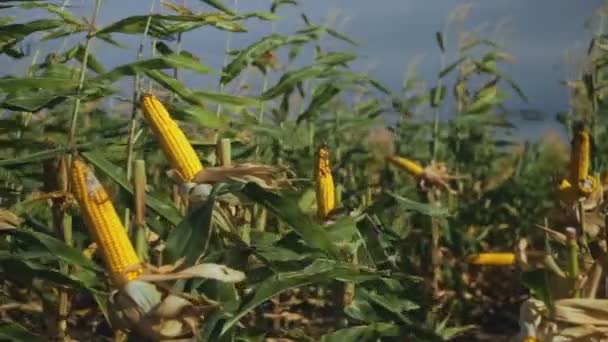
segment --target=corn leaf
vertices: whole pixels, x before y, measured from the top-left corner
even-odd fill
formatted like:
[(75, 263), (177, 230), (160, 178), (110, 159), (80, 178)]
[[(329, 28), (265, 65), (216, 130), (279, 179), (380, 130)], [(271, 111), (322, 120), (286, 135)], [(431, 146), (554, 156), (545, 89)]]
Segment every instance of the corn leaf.
[(40, 336), (29, 331), (23, 326), (16, 322), (8, 321), (0, 323), (0, 338), (9, 341), (21, 341), (42, 342), (47, 341), (47, 337)]
[(72, 265), (79, 266), (92, 271), (100, 271), (101, 269), (93, 262), (82, 254), (82, 252), (75, 248), (67, 245), (63, 242), (49, 235), (23, 229), (19, 229), (14, 232), (15, 237), (19, 240), (27, 244), (38, 244), (44, 247), (52, 255)]
[(318, 259), (307, 267), (299, 271), (282, 273), (276, 275), (262, 282), (256, 287), (251, 295), (244, 299), (243, 303), (239, 309), (230, 320), (225, 323), (222, 328), (222, 335), (228, 331), (247, 313), (267, 300), (288, 290), (310, 284), (322, 282), (332, 279), (339, 279), (345, 281), (358, 282), (373, 279), (377, 276), (369, 273), (356, 270), (351, 264), (340, 264), (328, 260)]
[(327, 232), (319, 225), (314, 223), (305, 215), (301, 211), (296, 203), (286, 198), (271, 192), (265, 190), (256, 184), (249, 182), (241, 191), (252, 200), (267, 208), (267, 210), (275, 215), (287, 223), (310, 247), (319, 249), (331, 256), (336, 257), (339, 255), (338, 249), (333, 243)]
[(387, 192), (388, 195), (392, 197), (398, 201), (399, 205), (408, 210), (413, 210), (426, 215), (433, 216), (446, 216), (450, 214), (446, 208), (432, 206), (432, 205), (422, 203), (406, 198), (391, 192)]
[(114, 82), (126, 76), (132, 76), (136, 74), (151, 70), (174, 69), (186, 69), (195, 71), (204, 74), (218, 74), (210, 68), (203, 65), (197, 60), (182, 54), (173, 54), (134, 62), (119, 66), (103, 75), (98, 77), (99, 80), (106, 80)]
[(20, 78), (6, 77), (0, 79), (0, 89), (6, 92), (15, 92), (24, 90), (39, 89), (45, 89), (62, 90), (74, 88), (78, 85), (77, 80), (62, 78), (36, 77)]
[(436, 34), (435, 33), (437, 43), (442, 53), (446, 52), (445, 51), (445, 45), (443, 33), (439, 31), (437, 31)]
[(36, 32), (49, 30), (60, 27), (65, 24), (63, 20), (40, 19), (20, 24), (12, 24), (0, 26), (0, 49), (3, 49), (7, 46), (13, 46), (18, 42), (22, 41), (26, 37), (31, 34)]
[(247, 67), (265, 53), (273, 51), (279, 47), (286, 45), (306, 42), (310, 40), (310, 38), (303, 35), (296, 35), (289, 37), (282, 36), (277, 34), (273, 34), (257, 41), (239, 52), (239, 54), (223, 69), (224, 75), (219, 82), (222, 84), (226, 84), (234, 79)]
[(314, 90), (312, 99), (307, 109), (303, 113), (299, 115), (296, 121), (297, 124), (304, 120), (306, 120), (318, 113), (318, 112), (324, 105), (328, 103), (337, 95), (341, 92), (341, 89), (335, 86), (331, 83), (325, 83)]
[[(93, 37), (110, 33), (137, 34), (141, 34), (147, 31), (148, 35), (153, 37), (165, 39), (175, 34), (191, 31), (202, 26), (209, 25), (223, 30), (241, 32), (246, 31), (242, 24), (236, 22), (239, 17), (228, 17), (215, 14), (185, 15), (169, 15), (153, 14), (149, 16), (145, 15), (133, 16), (122, 19), (103, 28), (93, 33)], [(148, 20), (150, 23), (148, 27)]]
[(224, 116), (218, 116), (215, 112), (211, 111), (200, 105), (187, 106), (171, 103), (166, 104), (167, 109), (175, 119), (186, 122), (194, 123), (200, 127), (203, 127), (215, 129), (227, 129), (229, 126), (229, 120)]
[(34, 262), (21, 260), (18, 256), (13, 256), (15, 257), (10, 259), (6, 258), (0, 259), (0, 268), (7, 278), (17, 281), (23, 281), (28, 282), (34, 279), (40, 279), (47, 280), (59, 285), (69, 286), (75, 288), (79, 288), (92, 289), (97, 283), (96, 278), (85, 277), (90, 273), (72, 273), (68, 275), (62, 273), (58, 270), (50, 268), (46, 265), (42, 265)]
[(176, 79), (161, 72), (156, 70), (146, 70), (145, 74), (165, 88), (175, 93), (190, 104), (202, 106), (208, 101), (216, 103), (226, 104), (240, 106), (259, 106), (260, 102), (255, 99), (244, 97), (225, 94), (208, 92), (193, 92)]
[(217, 9), (225, 13), (232, 15), (236, 15), (236, 12), (232, 9), (225, 5), (222, 1), (218, 0), (199, 0), (201, 1), (216, 9)]
[(212, 225), (213, 211), (217, 192), (217, 188), (214, 188), (205, 203), (199, 207), (189, 212), (187, 216), (168, 235), (164, 252), (164, 260), (169, 263), (174, 263), (178, 260), (183, 257), (185, 266), (193, 266), (201, 255), (205, 255), (212, 233)]
[[(67, 59), (75, 59), (81, 63), (83, 63), (84, 59), (85, 52), (85, 48), (82, 44), (78, 44), (69, 50), (64, 54)], [(87, 68), (99, 74), (105, 73), (105, 69), (99, 61), (91, 51), (89, 51), (87, 59)]]
[(362, 326), (355, 326), (339, 330), (325, 335), (321, 337), (320, 342), (345, 342), (368, 341), (374, 341), (382, 338), (391, 337), (395, 338), (399, 337), (401, 332), (399, 327), (396, 325), (388, 323), (373, 323), (373, 324)]
[(263, 93), (260, 97), (263, 100), (268, 100), (276, 97), (282, 94), (293, 90), (298, 84), (307, 79), (316, 78), (321, 76), (329, 71), (329, 67), (324, 65), (310, 65), (303, 68), (285, 73), (279, 80), (278, 83)]
[(62, 8), (56, 5), (47, 3), (40, 3), (31, 1), (33, 3), (24, 4), (20, 5), (21, 8), (26, 9), (37, 8), (41, 8), (45, 9), (49, 12), (55, 14), (63, 20), (67, 24), (84, 27), (86, 23), (84, 23), (75, 17), (68, 11), (63, 10)]
[(270, 11), (273, 13), (277, 12), (278, 9), (284, 5), (290, 5), (297, 6), (298, 4), (299, 3), (295, 0), (273, 0), (272, 5), (271, 3)]
[(60, 148), (52, 149), (44, 151), (38, 152), (33, 153), (22, 157), (12, 158), (10, 159), (0, 160), (0, 167), (13, 166), (23, 164), (27, 164), (49, 159), (54, 158), (59, 155), (64, 153), (68, 150), (62, 147)]

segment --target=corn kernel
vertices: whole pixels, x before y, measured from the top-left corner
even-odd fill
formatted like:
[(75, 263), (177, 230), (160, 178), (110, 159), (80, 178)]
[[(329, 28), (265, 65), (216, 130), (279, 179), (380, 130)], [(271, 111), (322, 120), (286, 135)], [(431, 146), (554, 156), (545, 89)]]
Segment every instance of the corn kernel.
[[(81, 160), (74, 160), (71, 172), (74, 194), (79, 204), (85, 223), (94, 237), (101, 253), (112, 282), (115, 286), (120, 287), (132, 280), (136, 279), (141, 274), (140, 261), (126, 232), (106, 191), (89, 168)], [(126, 271), (134, 267), (135, 271)]]
[(187, 138), (176, 122), (172, 119), (164, 106), (157, 98), (152, 95), (143, 95), (141, 101), (144, 115), (159, 141), (162, 149), (164, 153), (171, 165), (181, 176), (185, 182), (191, 181), (203, 168), (202, 164), (192, 146)]

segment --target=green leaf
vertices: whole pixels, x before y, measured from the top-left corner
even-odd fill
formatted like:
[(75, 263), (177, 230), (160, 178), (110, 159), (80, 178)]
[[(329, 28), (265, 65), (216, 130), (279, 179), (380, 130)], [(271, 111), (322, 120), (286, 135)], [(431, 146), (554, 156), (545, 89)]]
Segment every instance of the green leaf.
[(516, 83), (508, 76), (501, 73), (497, 73), (497, 76), (508, 83), (509, 85), (518, 95), (524, 102), (529, 102), (529, 100), (525, 93), (520, 86)]
[[(281, 273), (266, 280), (259, 284), (249, 298), (245, 298), (242, 305), (232, 318), (225, 323), (222, 329), (222, 335), (228, 331), (247, 313), (267, 300), (287, 290), (314, 283), (319, 283), (334, 279), (357, 281), (361, 280), (362, 273), (354, 268), (352, 264), (340, 264), (327, 260), (319, 259), (300, 271)], [(366, 275), (363, 279), (369, 280), (374, 278), (375, 276)]]
[(260, 101), (255, 99), (219, 93), (205, 92), (193, 92), (176, 79), (161, 72), (156, 70), (145, 70), (146, 75), (154, 80), (168, 90), (173, 92), (189, 103), (194, 105), (205, 106), (205, 100), (217, 103), (228, 104), (240, 106), (259, 106)]
[(218, 336), (218, 331), (217, 326), (220, 321), (228, 317), (227, 313), (222, 309), (218, 309), (213, 311), (210, 315), (206, 316), (202, 323), (200, 331), (199, 341), (215, 341), (219, 340)]
[(359, 45), (356, 41), (349, 37), (335, 30), (331, 29), (327, 28), (329, 29), (326, 29), (328, 34), (338, 39), (348, 43), (354, 46), (358, 46)]
[(474, 102), (469, 106), (465, 110), (464, 114), (479, 114), (484, 112), (491, 108), (494, 105), (500, 104), (506, 97), (505, 93), (497, 89), (495, 85), (482, 89), (476, 96)]
[(56, 5), (45, 3), (40, 3), (32, 2), (34, 3), (22, 4), (20, 7), (24, 9), (40, 8), (44, 8), (49, 12), (55, 14), (61, 18), (65, 23), (76, 26), (85, 26), (85, 24), (72, 15), (69, 11), (67, 11)]
[(383, 337), (391, 337), (396, 338), (400, 336), (400, 328), (396, 325), (388, 323), (376, 323), (364, 326), (356, 326), (343, 329), (327, 334), (321, 337), (320, 342), (346, 342), (369, 341), (376, 341)]
[(356, 59), (357, 57), (355, 54), (342, 52), (331, 52), (325, 53), (320, 55), (316, 57), (316, 62), (328, 65), (341, 65), (346, 66), (346, 63), (350, 62)]
[(341, 89), (335, 86), (331, 83), (326, 83), (315, 89), (312, 100), (308, 107), (303, 113), (299, 115), (296, 121), (297, 124), (304, 120), (308, 119), (312, 116), (316, 114), (324, 105), (331, 101), (334, 97), (340, 93)]
[(41, 161), (53, 158), (67, 152), (66, 148), (61, 147), (61, 148), (52, 149), (31, 154), (21, 157), (14, 158), (2, 160), (0, 160), (0, 166), (13, 166), (23, 164), (27, 164)]
[(382, 315), (370, 304), (368, 300), (361, 299), (356, 296), (354, 300), (343, 310), (347, 315), (356, 320), (363, 322), (372, 323), (376, 321), (382, 321)]
[(51, 89), (55, 90), (64, 89), (75, 89), (78, 85), (77, 80), (73, 80), (62, 78), (31, 77), (23, 78), (6, 77), (0, 79), (0, 89), (6, 92), (15, 92), (24, 90), (39, 89)]
[(30, 244), (40, 244), (54, 256), (66, 262), (71, 265), (75, 265), (87, 269), (94, 271), (99, 271), (101, 270), (95, 263), (84, 256), (81, 251), (73, 247), (68, 246), (63, 242), (49, 235), (33, 231), (23, 229), (19, 229), (14, 232), (14, 234), (17, 239)]
[(295, 35), (290, 37), (286, 37), (276, 34), (272, 34), (272, 35), (265, 37), (258, 41), (241, 50), (237, 56), (223, 69), (224, 77), (223, 75), (220, 81), (221, 84), (226, 84), (234, 79), (247, 67), (265, 53), (273, 51), (279, 47), (284, 45), (302, 43), (310, 40), (310, 38), (303, 35)]
[(362, 298), (374, 303), (395, 314), (400, 317), (405, 323), (409, 323), (411, 321), (403, 316), (403, 312), (405, 312), (419, 309), (421, 307), (419, 305), (411, 301), (393, 294), (387, 293), (378, 293), (378, 291), (374, 289), (369, 290), (367, 289), (360, 289), (358, 293)]
[[(65, 53), (66, 58), (69, 59), (75, 58), (77, 60), (82, 64), (84, 60), (85, 48), (82, 44), (78, 44), (71, 49)], [(87, 68), (99, 74), (105, 73), (105, 69), (94, 55), (89, 51), (87, 59)]]
[(237, 16), (236, 18), (243, 19), (251, 18), (255, 18), (266, 21), (277, 21), (283, 18), (279, 16), (272, 13), (261, 11), (255, 11), (253, 12), (252, 12)]
[(521, 278), (523, 284), (532, 291), (532, 294), (535, 298), (540, 300), (549, 305), (553, 302), (554, 299), (552, 295), (550, 285), (548, 281), (552, 277), (551, 273), (542, 269), (524, 272), (523, 271)]
[(444, 38), (442, 32), (438, 31), (435, 33), (437, 43), (442, 53), (446, 52), (445, 51), (445, 45)]
[(205, 13), (196, 15), (163, 15), (159, 14), (132, 16), (122, 19), (103, 28), (91, 34), (94, 36), (104, 35), (110, 33), (137, 34), (141, 34), (147, 31), (148, 35), (157, 38), (165, 38), (174, 34), (191, 31), (205, 25), (210, 25), (220, 29), (229, 31), (242, 32), (246, 31), (244, 27), (236, 21), (238, 17), (214, 13)]
[(385, 85), (379, 81), (374, 79), (367, 79), (368, 82), (375, 88), (385, 94), (388, 95), (392, 94), (391, 90)]
[(197, 91), (193, 95), (198, 98), (202, 99), (202, 102), (209, 101), (215, 103), (219, 103), (228, 105), (241, 106), (250, 106), (255, 107), (260, 106), (261, 102), (257, 99), (220, 93), (210, 92)]
[(283, 262), (303, 260), (309, 257), (308, 255), (296, 252), (290, 249), (285, 248), (276, 246), (255, 246), (255, 253), (268, 261), (273, 262)]
[(483, 45), (488, 46), (494, 48), (498, 48), (497, 44), (491, 41), (484, 39), (474, 39), (469, 41), (460, 48), (460, 52), (464, 52), (473, 48), (477, 46)]
[(96, 278), (86, 277), (91, 273), (72, 273), (68, 275), (62, 273), (57, 270), (53, 270), (46, 265), (40, 265), (31, 261), (26, 261), (22, 260), (17, 256), (11, 259), (0, 259), (0, 267), (9, 279), (20, 281), (30, 282), (34, 279), (41, 279), (50, 281), (60, 285), (64, 285), (77, 288), (85, 288), (92, 289), (96, 282)]
[(59, 90), (55, 91), (49, 90), (43, 90), (39, 91), (26, 91), (14, 93), (9, 93), (0, 104), (0, 107), (11, 110), (16, 111), (37, 112), (45, 108), (52, 108), (66, 100), (72, 93), (72, 91), (63, 91)]
[[(109, 161), (99, 153), (94, 151), (88, 151), (81, 154), (83, 157), (94, 165), (120, 185), (124, 189), (128, 192), (133, 195), (133, 190), (131, 185), (126, 178), (126, 173), (119, 167)], [(146, 205), (173, 225), (177, 225), (182, 220), (181, 215), (177, 209), (172, 205), (164, 201), (158, 199), (146, 193)]]
[(216, 129), (227, 129), (229, 125), (229, 120), (224, 116), (219, 116), (214, 112), (208, 110), (202, 106), (198, 105), (190, 106), (185, 106), (172, 103), (166, 103), (165, 105), (167, 109), (175, 119), (182, 121), (193, 123), (201, 127)]
[(219, 74), (219, 73), (201, 64), (198, 60), (182, 54), (170, 54), (172, 55), (167, 55), (139, 61), (119, 66), (107, 73), (98, 77), (101, 80), (107, 80), (114, 82), (126, 76), (133, 76), (139, 73), (151, 70), (170, 69), (178, 68), (192, 70), (204, 74)]
[(22, 41), (26, 37), (31, 34), (36, 32), (49, 30), (60, 27), (65, 24), (63, 20), (40, 19), (25, 23), (17, 24), (12, 24), (0, 26), (0, 48), (4, 49), (7, 46), (13, 46), (18, 42)]
[(441, 207), (436, 207), (432, 205), (418, 202), (398, 195), (391, 192), (387, 192), (387, 194), (397, 200), (401, 207), (407, 210), (413, 210), (425, 215), (440, 217), (441, 216), (448, 216), (449, 214), (448, 209)]
[(337, 248), (333, 243), (324, 228), (317, 224), (311, 221), (309, 217), (303, 214), (296, 203), (286, 198), (268, 191), (253, 183), (248, 183), (241, 191), (252, 200), (262, 205), (269, 211), (281, 219), (291, 227), (310, 247), (319, 249), (334, 257), (338, 257), (339, 253)]
[(205, 203), (201, 206), (190, 211), (178, 226), (170, 232), (166, 240), (164, 252), (164, 259), (168, 263), (174, 263), (179, 259), (183, 257), (185, 266), (190, 266), (194, 265), (201, 255), (205, 254), (211, 237), (213, 212), (218, 188), (215, 186)]
[(33, 333), (29, 331), (24, 327), (18, 323), (10, 321), (5, 321), (0, 323), (0, 339), (16, 342), (42, 342), (47, 341), (47, 338)]
[(439, 72), (439, 78), (443, 78), (444, 77), (448, 74), (455, 68), (468, 58), (469, 57), (464, 56), (455, 61)]
[(260, 97), (263, 100), (269, 100), (282, 94), (293, 90), (296, 85), (307, 79), (315, 78), (319, 77), (328, 71), (330, 67), (323, 65), (311, 65), (293, 71), (287, 72), (279, 79), (278, 83), (263, 93)]
[(299, 3), (295, 0), (273, 0), (272, 5), (271, 3), (270, 11), (273, 13), (277, 12), (278, 8), (282, 6), (283, 5), (287, 5), (287, 4), (295, 6), (299, 5), (297, 4)]
[(446, 91), (446, 87), (443, 85), (438, 88), (439, 87), (433, 87), (430, 92), (431, 106), (435, 108), (440, 106), (443, 101), (445, 97)]
[(231, 15), (236, 15), (236, 12), (225, 5), (222, 1), (216, 0), (200, 0), (203, 2), (209, 5), (214, 8)]

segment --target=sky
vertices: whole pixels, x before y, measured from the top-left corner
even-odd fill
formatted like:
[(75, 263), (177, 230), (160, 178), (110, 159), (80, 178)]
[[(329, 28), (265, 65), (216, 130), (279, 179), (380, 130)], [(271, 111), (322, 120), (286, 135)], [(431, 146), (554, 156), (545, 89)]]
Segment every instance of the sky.
[[(368, 72), (394, 90), (399, 90), (405, 77), (408, 63), (418, 61), (417, 68), (420, 77), (431, 84), (435, 82), (440, 65), (438, 49), (435, 39), (435, 32), (443, 29), (449, 13), (461, 5), (472, 3), (468, 18), (461, 29), (476, 30), (486, 37), (498, 40), (504, 49), (515, 57), (515, 62), (504, 69), (523, 89), (530, 99), (528, 104), (513, 98), (507, 102), (511, 110), (534, 109), (546, 114), (549, 120), (542, 122), (526, 122), (513, 118), (528, 135), (555, 126), (551, 119), (555, 112), (567, 110), (568, 100), (566, 89), (560, 83), (567, 75), (574, 76), (572, 67), (564, 63), (566, 53), (581, 54), (585, 52), (592, 34), (585, 24), (602, 4), (602, 0), (496, 0), (492, 1), (418, 0), (301, 0), (298, 7), (284, 6), (278, 13), (284, 18), (274, 26), (266, 22), (248, 21), (248, 32), (231, 36), (231, 48), (243, 47), (268, 34), (274, 29), (281, 33), (290, 33), (304, 26), (300, 17), (303, 12), (314, 22), (323, 22), (325, 18), (334, 16), (339, 29), (360, 43), (359, 47), (337, 46), (357, 53), (360, 57), (354, 67)], [(187, 49), (201, 58), (204, 64), (219, 69), (223, 62), (226, 38), (226, 33), (207, 28), (186, 34), (183, 42)], [(100, 26), (131, 15), (147, 13), (152, 1), (104, 0), (98, 22)], [(97, 43), (93, 48), (97, 57), (111, 65), (129, 62), (136, 58), (133, 50), (118, 51)], [(253, 10), (268, 10), (272, 0), (223, 0), (227, 4), (241, 12)], [(93, 0), (72, 0), (72, 10), (83, 16), (90, 16)], [(451, 27), (446, 37), (449, 62), (454, 60), (455, 29)], [(185, 0), (189, 6), (196, 9), (204, 8), (203, 2), (198, 0)], [(121, 42), (134, 43), (138, 41), (127, 37), (120, 37)], [(5, 70), (12, 67), (5, 64), (0, 66)], [(175, 0), (178, 4), (184, 0)]]

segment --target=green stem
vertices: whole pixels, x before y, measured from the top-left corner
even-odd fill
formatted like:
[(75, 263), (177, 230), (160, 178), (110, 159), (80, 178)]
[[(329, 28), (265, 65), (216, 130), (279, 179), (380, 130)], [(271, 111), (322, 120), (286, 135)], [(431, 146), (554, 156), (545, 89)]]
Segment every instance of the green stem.
[(148, 247), (146, 239), (145, 214), (145, 209), (146, 175), (145, 160), (136, 160), (134, 163), (134, 173), (133, 180), (134, 196), (135, 218), (134, 223), (136, 228), (135, 235), (135, 243), (136, 251), (141, 261), (142, 260), (148, 260)]
[[(433, 128), (433, 133), (432, 156), (432, 160), (435, 160), (437, 157), (439, 142), (439, 126), (440, 108), (441, 107), (437, 106), (434, 111)], [(442, 33), (443, 47), (440, 57), (440, 70), (444, 70), (446, 63), (446, 55), (444, 50), (446, 42), (446, 35), (448, 27), (448, 23), (445, 23), (444, 29)], [(436, 95), (440, 93), (443, 86), (443, 77), (439, 77), (438, 80)]]
[(572, 288), (574, 291), (574, 297), (579, 299), (580, 295), (580, 289), (577, 289), (577, 281), (579, 273), (578, 250), (577, 238), (577, 234), (576, 229), (570, 227), (566, 229), (567, 243), (569, 255), (569, 275), (571, 279), (572, 284)]
[(230, 166), (231, 164), (231, 140), (228, 138), (224, 138), (217, 142), (218, 161), (219, 160), (221, 166)]
[[(231, 43), (232, 39), (232, 33), (233, 32), (229, 31), (227, 33), (225, 45), (224, 57), (222, 67), (224, 69), (228, 62), (228, 53), (230, 50)], [(220, 102), (217, 106), (216, 112), (216, 116), (219, 117), (221, 113), (222, 106)], [(224, 92), (225, 85), (224, 83), (220, 83), (219, 88), (219, 92), (220, 94)], [(234, 10), (237, 11), (238, 5), (238, 0), (234, 0)]]
[[(134, 86), (132, 100), (131, 116), (128, 131), (127, 154), (127, 165), (126, 167), (127, 179), (131, 179), (132, 175), (132, 168), (134, 156), (134, 146), (136, 138), (137, 116), (138, 107), (137, 103), (140, 96), (141, 80), (140, 74), (136, 72), (134, 79)], [(138, 48), (137, 59), (139, 61), (143, 59), (144, 44), (147, 37), (151, 21), (151, 16), (154, 10), (155, 0), (152, 0), (149, 12), (149, 14), (144, 31), (143, 36)], [(127, 206), (124, 213), (124, 222), (125, 228), (128, 232), (130, 229), (130, 210)]]
[[(81, 100), (80, 96), (84, 87), (84, 82), (86, 78), (86, 74), (89, 54), (93, 37), (89, 34), (86, 39), (85, 48), (83, 56), (83, 60), (81, 64), (78, 87), (76, 93), (76, 98), (72, 109), (68, 141), (68, 145), (71, 149), (75, 147), (76, 139), (76, 132)], [(96, 0), (94, 12), (91, 21), (92, 30), (94, 28), (101, 5), (102, 0)], [(71, 165), (71, 159), (69, 164)]]

